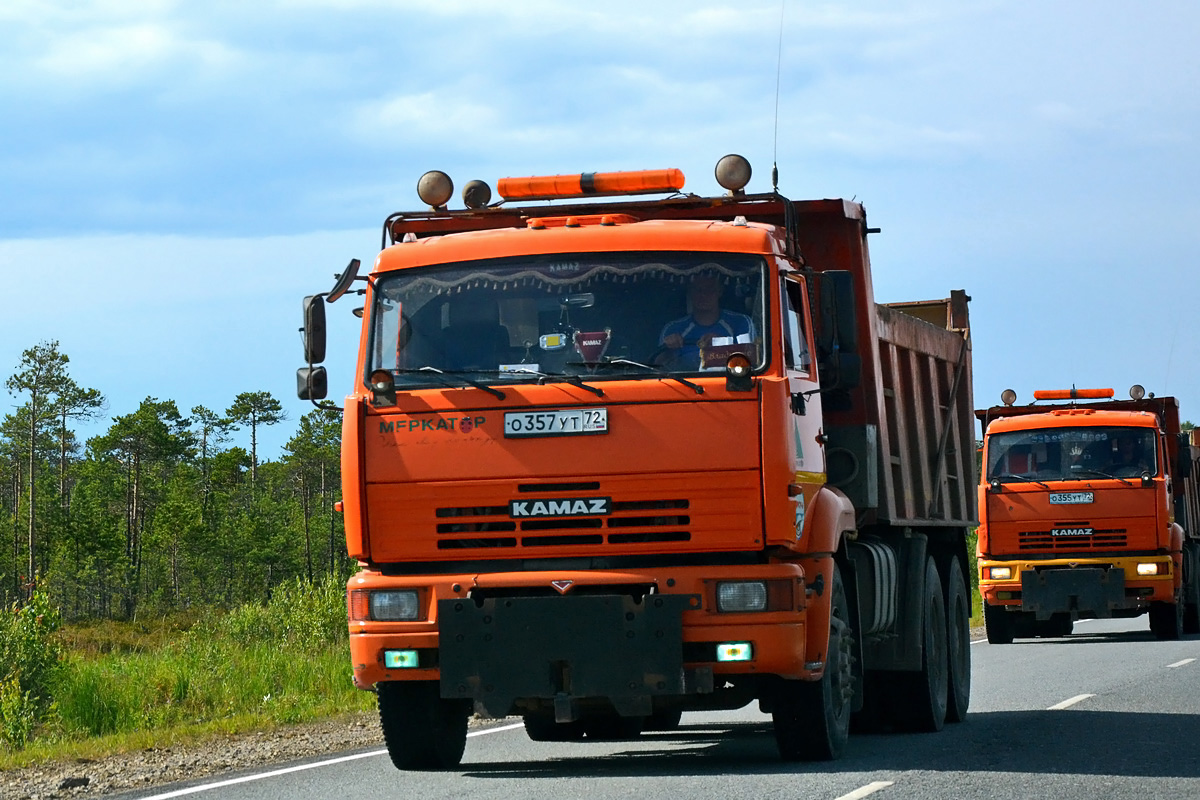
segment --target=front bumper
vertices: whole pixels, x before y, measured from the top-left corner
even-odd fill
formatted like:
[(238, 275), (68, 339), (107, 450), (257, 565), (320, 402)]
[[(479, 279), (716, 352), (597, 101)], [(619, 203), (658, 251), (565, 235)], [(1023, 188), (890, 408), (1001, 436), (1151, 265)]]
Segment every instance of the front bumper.
[[(803, 569), (794, 563), (724, 568), (680, 568), (653, 574), (609, 573), (513, 573), (509, 575), (390, 576), (364, 571), (350, 580), (349, 591), (416, 588), (421, 597), (421, 619), (410, 622), (350, 621), (350, 645), (355, 684), (364, 690), (389, 680), (440, 680), (442, 697), (471, 698), (493, 717), (510, 713), (519, 699), (568, 704), (577, 699), (604, 698), (629, 715), (656, 696), (710, 693), (728, 678), (740, 675), (779, 675), (790, 678), (818, 678), (823, 664), (805, 664), (806, 605)], [(718, 581), (755, 579), (791, 583), (793, 599), (787, 607), (763, 612), (717, 613), (714, 588)], [(752, 655), (747, 661), (720, 661), (716, 656), (718, 644), (749, 643)], [(655, 587), (639, 601), (617, 587)], [(396, 652), (411, 654), (397, 667)]]
[[(991, 606), (1007, 606), (1011, 609), (1033, 613), (1038, 620), (1047, 620), (1054, 613), (1068, 613), (1077, 618), (1109, 618), (1114, 612), (1149, 608), (1150, 602), (1173, 602), (1175, 597), (1176, 567), (1170, 555), (1156, 555), (1113, 558), (1079, 558), (1027, 561), (979, 560), (980, 592), (984, 603)], [(992, 568), (1010, 567), (1014, 576), (1006, 581), (987, 578)], [(1138, 564), (1164, 565), (1162, 574), (1148, 576), (1138, 575)]]

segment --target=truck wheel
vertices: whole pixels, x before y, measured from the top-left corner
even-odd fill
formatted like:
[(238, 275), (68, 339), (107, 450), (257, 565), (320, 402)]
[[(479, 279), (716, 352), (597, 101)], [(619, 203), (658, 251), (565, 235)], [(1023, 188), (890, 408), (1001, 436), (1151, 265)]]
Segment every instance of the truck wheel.
[(832, 570), (829, 644), (824, 673), (820, 681), (781, 680), (776, 687), (772, 707), (774, 733), (781, 758), (788, 761), (809, 760), (833, 760), (839, 758), (844, 750), (849, 734), (853, 689), (852, 662), (852, 632), (849, 625), (849, 613), (839, 568), (835, 563)]
[(1193, 549), (1189, 549), (1184, 552), (1190, 557), (1185, 565), (1192, 568), (1184, 570), (1184, 596), (1186, 600), (1183, 629), (1184, 634), (1195, 634), (1200, 633), (1200, 575), (1196, 574), (1200, 566), (1200, 555)]
[(438, 681), (388, 681), (377, 684), (378, 707), (385, 743), (394, 766), (402, 770), (434, 770), (452, 768), (460, 763), (464, 750), (471, 705), (470, 700), (445, 700), (440, 697)]
[(985, 624), (987, 639), (990, 644), (1010, 644), (1014, 641), (1015, 629), (1013, 615), (1008, 612), (1001, 606), (993, 606), (985, 604), (984, 609)]
[(1158, 640), (1179, 640), (1183, 634), (1184, 610), (1182, 601), (1173, 603), (1151, 603), (1149, 615), (1150, 629)]
[(970, 629), (971, 601), (960, 563), (957, 558), (951, 559), (946, 583), (947, 595), (946, 611), (947, 615), (948, 684), (946, 720), (950, 722), (962, 722), (965, 718), (970, 698), (971, 674)]
[(643, 731), (669, 731), (677, 729), (681, 722), (683, 712), (679, 709), (664, 709), (653, 713), (647, 718), (643, 727)]
[(531, 714), (523, 717), (524, 726), (529, 739), (538, 742), (556, 742), (579, 741), (584, 738), (584, 728), (582, 722), (577, 720), (569, 723), (557, 723), (551, 715)]
[(947, 714), (949, 686), (946, 610), (941, 580), (933, 560), (927, 559), (924, 602), (922, 606), (922, 666), (920, 671), (900, 673), (905, 688), (896, 695), (905, 709), (896, 721), (905, 730), (919, 732), (932, 732), (942, 730)]

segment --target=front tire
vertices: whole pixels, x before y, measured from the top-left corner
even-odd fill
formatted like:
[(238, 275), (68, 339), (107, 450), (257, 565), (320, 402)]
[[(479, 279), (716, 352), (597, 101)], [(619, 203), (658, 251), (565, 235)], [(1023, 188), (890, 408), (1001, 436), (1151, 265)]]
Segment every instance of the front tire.
[(378, 703), (382, 730), (388, 751), (395, 768), (403, 770), (438, 770), (452, 768), (459, 764), (464, 753), (468, 719), (471, 711), (470, 700), (445, 700), (440, 697), (439, 683), (435, 681), (388, 681), (377, 684)]
[(1174, 603), (1151, 603), (1149, 614), (1150, 629), (1158, 640), (1177, 640), (1182, 637), (1184, 625), (1184, 608), (1183, 603), (1178, 601)]
[(985, 626), (988, 643), (993, 644), (1011, 644), (1015, 637), (1015, 621), (1012, 614), (1006, 611), (1004, 607), (984, 604), (984, 610)]
[(839, 568), (835, 562), (832, 568), (830, 603), (830, 629), (827, 660), (822, 678), (818, 681), (781, 680), (776, 688), (772, 714), (775, 738), (781, 758), (790, 761), (835, 760), (841, 756), (848, 741), (853, 692), (852, 657), (852, 633), (849, 623), (849, 613)]

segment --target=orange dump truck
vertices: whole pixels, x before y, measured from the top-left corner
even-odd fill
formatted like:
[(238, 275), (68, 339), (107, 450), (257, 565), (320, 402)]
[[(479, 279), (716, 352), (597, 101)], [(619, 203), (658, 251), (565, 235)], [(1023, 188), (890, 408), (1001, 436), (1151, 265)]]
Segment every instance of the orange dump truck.
[[(1113, 400), (1113, 389), (1037, 391), (1034, 404), (1015, 405), (1016, 394), (1007, 389), (1002, 398), (1004, 405), (976, 411), (984, 430), (983, 473), (979, 491), (978, 567), (988, 641), (998, 644), (1011, 643), (1016, 636), (1060, 636), (1070, 634), (1076, 619), (1148, 616), (1151, 630), (1159, 639), (1178, 639), (1182, 633), (1200, 633), (1200, 541), (1195, 524), (1200, 520), (1194, 469), (1200, 450), (1181, 429), (1176, 398), (1147, 396), (1141, 386), (1132, 387), (1130, 400)], [(1066, 400), (1058, 405), (1037, 404), (1045, 400)]]
[[(353, 388), (345, 403), (342, 472), (347, 545), (362, 569), (348, 583), (350, 644), (355, 685), (377, 692), (383, 732), (398, 768), (453, 767), (462, 758), (468, 715), (522, 716), (529, 737), (543, 741), (615, 738), (676, 726), (682, 711), (737, 708), (755, 701), (772, 717), (779, 753), (786, 759), (836, 759), (852, 726), (932, 731), (965, 715), (969, 696), (967, 531), (976, 520), (967, 296), (887, 307), (874, 304), (863, 207), (843, 200), (791, 201), (776, 193), (747, 195), (748, 163), (726, 156), (716, 173), (729, 194), (713, 198), (682, 194), (679, 170), (507, 179), (498, 186), (504, 202), (489, 205), (491, 188), (474, 181), (464, 191), (465, 210), (448, 210), (450, 178), (428, 172), (417, 188), (430, 210), (391, 215), (384, 224), (384, 246), (365, 280), (362, 336)], [(324, 306), (356, 284), (354, 261), (330, 292), (305, 299), (307, 365), (297, 373), (300, 396), (317, 401), (326, 393)]]

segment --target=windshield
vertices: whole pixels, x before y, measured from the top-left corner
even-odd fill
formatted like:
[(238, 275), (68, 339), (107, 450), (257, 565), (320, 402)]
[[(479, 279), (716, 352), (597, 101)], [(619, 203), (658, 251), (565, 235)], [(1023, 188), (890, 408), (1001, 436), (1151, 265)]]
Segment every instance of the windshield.
[(381, 277), (376, 284), (367, 374), (379, 368), (395, 372), (397, 386), (445, 385), (447, 375), (484, 382), (554, 379), (561, 376), (583, 376), (589, 381), (611, 377), (691, 374), (724, 369), (725, 361), (735, 352), (746, 354), (757, 369), (764, 363), (763, 330), (765, 261), (760, 257), (743, 254), (673, 253), (588, 253), (473, 262), (409, 270)]
[(989, 436), (987, 455), (987, 480), (1066, 480), (1102, 477), (1136, 477), (1144, 473), (1157, 474), (1155, 435), (1153, 430), (1145, 428), (1109, 427), (1077, 427), (1040, 429), (999, 433)]

